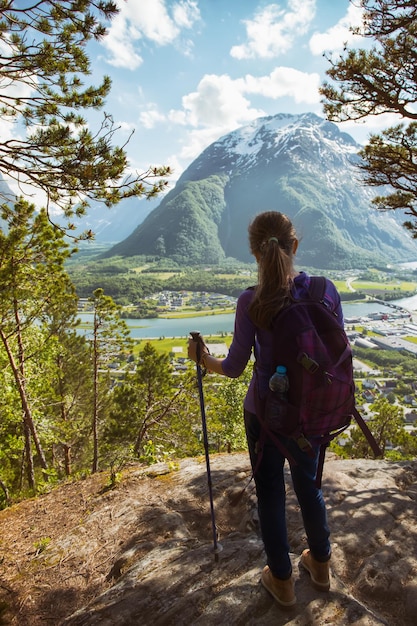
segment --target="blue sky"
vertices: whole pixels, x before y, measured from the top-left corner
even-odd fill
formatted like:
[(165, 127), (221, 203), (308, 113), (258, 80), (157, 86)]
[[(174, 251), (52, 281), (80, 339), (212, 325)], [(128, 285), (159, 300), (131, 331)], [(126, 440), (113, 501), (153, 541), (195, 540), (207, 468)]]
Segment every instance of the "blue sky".
[[(87, 49), (92, 64), (92, 74), (84, 80), (86, 84), (99, 84), (105, 74), (112, 78), (112, 89), (103, 110), (111, 115), (119, 128), (114, 141), (123, 146), (133, 131), (126, 148), (131, 171), (145, 172), (150, 166), (169, 165), (173, 168), (170, 188), (186, 168), (207, 146), (223, 135), (264, 115), (310, 112), (323, 116), (318, 90), (330, 65), (322, 53), (339, 55), (346, 41), (350, 47), (370, 44), (352, 36), (348, 26), (362, 23), (358, 0), (280, 0), (274, 2), (266, 0), (115, 0), (121, 11), (108, 26), (108, 34), (99, 42), (91, 42)], [(369, 134), (398, 121), (386, 115), (372, 118), (363, 123), (345, 123), (341, 128), (352, 135), (359, 143), (365, 142)], [(88, 112), (88, 121), (92, 130), (98, 130), (103, 113)], [(0, 120), (0, 135), (6, 140), (15, 130)]]
[[(329, 65), (323, 55), (325, 51), (334, 54), (340, 52), (345, 41), (351, 46), (364, 45), (363, 41), (353, 39), (347, 27), (361, 23), (361, 11), (348, 0), (281, 0), (277, 2), (241, 0), (117, 0), (121, 11), (111, 23), (108, 34), (101, 42), (89, 48), (93, 66), (93, 83), (106, 73), (111, 76), (114, 85), (105, 109), (121, 127), (118, 136), (118, 144), (134, 129), (134, 134), (127, 147), (131, 168), (142, 171), (150, 165), (168, 164), (174, 168), (173, 181), (211, 143), (224, 134), (261, 116), (282, 113), (314, 112), (323, 115), (318, 88)], [(341, 127), (362, 144), (370, 133), (387, 126), (387, 120), (379, 117), (360, 124), (346, 123)]]

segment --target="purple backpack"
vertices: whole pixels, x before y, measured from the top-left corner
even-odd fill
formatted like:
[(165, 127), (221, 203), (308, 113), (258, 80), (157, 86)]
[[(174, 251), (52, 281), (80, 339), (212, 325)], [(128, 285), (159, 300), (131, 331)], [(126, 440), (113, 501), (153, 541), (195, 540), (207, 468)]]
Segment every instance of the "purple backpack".
[(344, 330), (338, 321), (335, 313), (330, 310), (324, 298), (326, 285), (326, 277), (311, 277), (308, 298), (293, 301), (276, 316), (273, 322), (273, 367), (271, 376), (277, 365), (286, 366), (289, 389), (280, 399), (275, 392), (268, 390), (266, 398), (258, 401), (260, 405), (258, 414), (265, 431), (291, 462), (291, 455), (285, 452), (285, 447), (276, 435), (294, 438), (302, 450), (310, 453), (312, 444), (321, 445), (324, 459), (324, 451), (329, 442), (340, 434), (350, 425), (353, 416), (358, 422), (376, 454), (381, 454), (372, 435), (356, 409), (351, 346)]

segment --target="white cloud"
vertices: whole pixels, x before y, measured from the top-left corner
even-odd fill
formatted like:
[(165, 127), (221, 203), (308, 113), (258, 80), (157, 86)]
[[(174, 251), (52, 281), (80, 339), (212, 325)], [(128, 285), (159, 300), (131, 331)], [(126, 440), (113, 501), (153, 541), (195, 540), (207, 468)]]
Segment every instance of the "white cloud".
[(245, 20), (248, 42), (244, 44), (233, 46), (230, 52), (231, 56), (237, 59), (258, 58), (272, 58), (292, 48), (295, 38), (306, 33), (311, 22), (315, 15), (316, 7), (316, 0), (288, 0), (286, 11), (277, 4), (270, 4), (256, 14), (253, 20)]
[(290, 97), (294, 99), (296, 103), (301, 103), (316, 104), (320, 102), (319, 88), (321, 81), (319, 74), (315, 73), (309, 74), (290, 67), (276, 67), (269, 76), (256, 77), (249, 75), (235, 82), (242, 85), (242, 92), (255, 94), (274, 99), (285, 97)]
[(226, 75), (205, 75), (197, 86), (197, 90), (183, 97), (182, 102), (183, 108), (179, 110), (171, 110), (169, 114), (169, 120), (173, 123), (185, 126), (192, 127), (185, 136), (179, 158), (188, 161), (196, 157), (206, 147), (221, 136), (247, 122), (265, 114), (263, 110), (252, 108), (249, 102), (242, 94), (240, 81), (235, 81)]
[(135, 129), (136, 128), (134, 123), (132, 122), (118, 121), (116, 123), (116, 127), (121, 130), (120, 131), (120, 132), (126, 135), (130, 135)]
[(362, 23), (363, 9), (350, 3), (347, 13), (339, 22), (324, 33), (315, 33), (311, 38), (309, 44), (310, 49), (313, 55), (320, 55), (327, 51), (333, 51), (342, 49), (346, 43), (351, 46), (360, 41), (364, 41), (362, 37), (355, 35), (350, 31), (350, 27), (360, 26)]
[(358, 121), (351, 120), (337, 124), (342, 132), (346, 132), (350, 134), (360, 143), (364, 144), (368, 141), (370, 134), (379, 134), (386, 129), (404, 122), (404, 118), (397, 114), (393, 113), (385, 113), (375, 116), (369, 116)]
[(152, 129), (158, 124), (166, 120), (165, 116), (155, 109), (153, 108), (146, 111), (141, 112), (139, 118), (142, 126), (147, 129)]
[(4, 143), (14, 138), (18, 138), (21, 139), (21, 135), (18, 132), (17, 123), (6, 118), (0, 116), (0, 135), (2, 143)]
[(180, 177), (184, 170), (184, 166), (180, 161), (177, 154), (173, 154), (168, 156), (165, 160), (165, 165), (168, 165), (171, 169), (171, 175), (167, 178), (168, 182), (168, 190), (172, 188)]
[[(134, 0), (118, 0), (119, 14), (113, 19), (107, 35), (102, 41), (102, 45), (110, 52), (111, 56), (107, 61), (113, 66), (126, 68), (134, 70), (144, 61), (137, 49), (138, 42), (146, 40), (161, 46), (172, 44), (179, 38), (183, 29), (189, 29), (193, 27), (194, 23), (200, 19), (200, 14), (196, 2), (192, 0), (181, 0), (171, 6), (171, 16), (168, 12), (166, 0), (141, 0), (140, 3)], [(190, 41), (185, 48), (187, 53), (190, 48)]]
[(135, 36), (129, 28), (125, 13), (121, 7), (121, 11), (113, 20), (107, 35), (102, 41), (102, 45), (111, 53), (111, 57), (106, 60), (115, 67), (129, 67), (134, 70), (141, 65), (143, 61), (142, 57), (135, 51), (133, 40), (140, 38), (140, 34), (135, 30)]
[(183, 126), (187, 125), (187, 115), (185, 111), (172, 109), (169, 113), (168, 115), (168, 119), (172, 122), (177, 125), (183, 125)]
[(174, 21), (180, 28), (184, 28), (191, 29), (194, 25), (194, 23), (200, 19), (200, 13), (197, 4), (198, 3), (191, 0), (183, 0), (174, 5), (172, 12)]
[(221, 136), (240, 126), (266, 114), (264, 110), (252, 106), (246, 95), (248, 94), (257, 95), (276, 100), (285, 97), (291, 97), (298, 103), (318, 104), (320, 100), (319, 91), (320, 77), (317, 73), (309, 74), (287, 67), (277, 67), (270, 75), (259, 77), (249, 75), (235, 80), (227, 75), (205, 75), (199, 83), (195, 91), (182, 97), (182, 109), (169, 111), (168, 120), (174, 124), (191, 127), (181, 151), (180, 157), (187, 160), (195, 157), (208, 145)]
[[(189, 132), (180, 152), (180, 158), (188, 162), (194, 159), (209, 145), (218, 139), (223, 135), (231, 131), (231, 127), (225, 127), (220, 126), (201, 129), (196, 129)], [(239, 123), (235, 126), (238, 127)]]
[(182, 102), (188, 124), (195, 127), (201, 126), (210, 127), (232, 127), (240, 123), (260, 116), (264, 112), (250, 107), (250, 102), (243, 96), (240, 82), (232, 80), (228, 75), (205, 75), (200, 82), (196, 91), (183, 97)]
[(123, 3), (124, 10), (122, 9), (126, 23), (130, 25), (128, 30), (133, 38), (139, 38), (142, 36), (160, 45), (165, 45), (172, 42), (179, 35), (179, 29), (172, 18), (168, 15), (164, 0), (141, 0), (140, 3), (129, 0)]
[(275, 100), (284, 97), (292, 97), (298, 103), (317, 104), (320, 100), (318, 89), (320, 84), (320, 76), (315, 73), (310, 74), (288, 67), (276, 67), (270, 75), (258, 77), (248, 74), (244, 78), (234, 79), (227, 75), (205, 75), (199, 83), (195, 91), (183, 96), (182, 100), (183, 110), (172, 110), (169, 114), (170, 121), (183, 125), (189, 125), (195, 128), (200, 127), (218, 127), (231, 129), (265, 114), (263, 110), (252, 107), (250, 101), (246, 98), (246, 94), (255, 94)]

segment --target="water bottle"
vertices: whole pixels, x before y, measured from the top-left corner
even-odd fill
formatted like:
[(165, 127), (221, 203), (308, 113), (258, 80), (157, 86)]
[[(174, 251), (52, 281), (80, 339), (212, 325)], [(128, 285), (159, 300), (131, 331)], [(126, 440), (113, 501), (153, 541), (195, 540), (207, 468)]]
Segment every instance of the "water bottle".
[(269, 380), (269, 386), (270, 390), (276, 392), (280, 394), (286, 394), (289, 388), (289, 383), (287, 375), (287, 371), (286, 367), (282, 365), (277, 365), (276, 370)]
[(269, 380), (269, 387), (270, 391), (267, 396), (265, 411), (265, 418), (269, 428), (278, 431), (285, 425), (285, 420), (287, 413), (289, 381), (287, 375), (287, 371), (286, 367), (282, 365), (278, 365), (274, 373)]

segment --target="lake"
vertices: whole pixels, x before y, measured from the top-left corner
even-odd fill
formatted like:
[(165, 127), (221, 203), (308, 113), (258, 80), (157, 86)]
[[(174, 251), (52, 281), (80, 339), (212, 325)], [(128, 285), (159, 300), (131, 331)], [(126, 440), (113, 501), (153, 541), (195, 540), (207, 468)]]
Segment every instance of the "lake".
[[(234, 317), (234, 313), (230, 314), (208, 315), (192, 318), (168, 319), (163, 318), (141, 319), (132, 319), (128, 318), (124, 320), (130, 328), (130, 334), (133, 339), (142, 338), (181, 337), (187, 337), (191, 331), (199, 331), (204, 335), (227, 333), (233, 331)], [(88, 313), (78, 315), (82, 322), (91, 322), (93, 316)], [(88, 333), (87, 329), (82, 331)]]
[[(125, 319), (130, 329), (132, 339), (141, 339), (167, 337), (178, 337), (185, 338), (189, 336), (190, 331), (199, 331), (206, 336), (232, 332), (234, 324), (234, 313), (215, 315), (211, 314), (204, 316), (192, 318), (168, 319), (161, 318), (147, 319)], [(392, 310), (388, 307), (374, 302), (360, 302), (343, 304), (343, 310), (345, 318), (366, 316), (371, 313), (376, 312)], [(392, 302), (411, 310), (417, 310), (417, 295), (413, 297)], [(79, 317), (84, 322), (90, 322), (93, 315), (83, 312)], [(82, 331), (88, 333), (88, 330)]]

